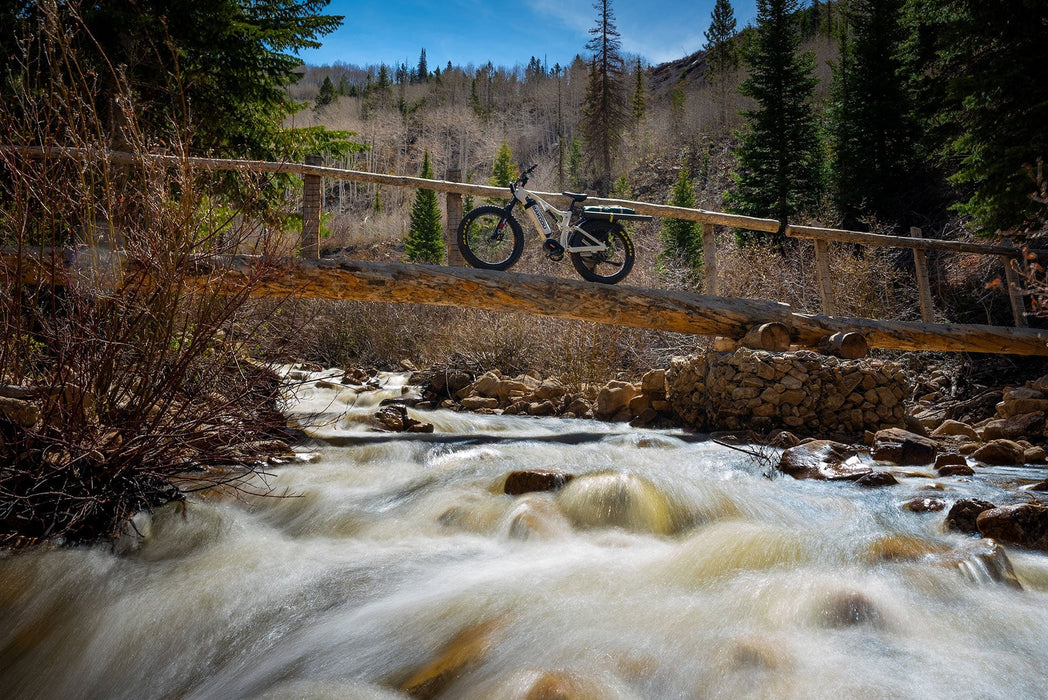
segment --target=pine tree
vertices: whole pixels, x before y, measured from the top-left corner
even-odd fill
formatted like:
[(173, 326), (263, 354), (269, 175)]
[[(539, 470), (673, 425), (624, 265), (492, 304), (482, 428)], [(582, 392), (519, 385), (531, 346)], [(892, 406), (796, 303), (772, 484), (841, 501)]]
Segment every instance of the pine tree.
[(296, 151), (317, 145), (319, 130), (308, 133), (284, 128), (285, 119), (302, 106), (287, 98), (288, 88), (299, 78), (300, 51), (320, 46), (320, 39), (340, 26), (342, 17), (320, 14), (328, 3), (315, 0), (271, 0), (255, 3), (236, 0), (167, 0), (163, 2), (66, 2), (44, 3), (21, 0), (0, 3), (0, 56), (4, 61), (0, 98), (9, 106), (9, 90), (26, 88), (7, 73), (15, 69), (24, 32), (33, 32), (37, 25), (28, 19), (50, 6), (78, 62), (76, 69), (89, 77), (100, 122), (115, 125), (124, 123), (120, 111), (126, 107), (117, 97), (124, 85), (133, 86), (135, 122), (149, 139), (169, 133), (174, 123), (191, 139), (186, 145), (194, 152), (207, 152), (217, 156), (244, 157), (274, 160), (296, 156)]
[(492, 177), (488, 179), (488, 184), (498, 187), (507, 187), (516, 180), (519, 174), (519, 170), (513, 160), (513, 154), (507, 142), (503, 141), (498, 150), (493, 164)]
[(901, 214), (900, 202), (910, 189), (914, 131), (909, 116), (912, 111), (900, 76), (900, 63), (896, 56), (903, 39), (902, 27), (898, 20), (904, 0), (851, 0), (845, 15), (851, 30), (840, 33), (840, 62), (834, 66), (829, 118), (833, 150), (831, 163), (834, 197), (848, 227), (854, 227), (861, 211), (869, 212), (882, 219), (895, 219)]
[(426, 56), (426, 49), (422, 47), (416, 71), (416, 78), (417, 82), (425, 82), (429, 79), (429, 75)]
[(736, 21), (730, 0), (717, 0), (711, 15), (711, 22), (708, 29), (704, 34), (706, 41), (705, 47), (709, 73), (711, 77), (722, 78), (728, 73), (734, 71), (738, 66), (739, 59), (738, 50), (735, 40), (736, 34)]
[[(663, 220), (660, 236), (667, 257), (671, 260), (683, 260), (694, 269), (702, 265), (702, 251), (700, 231), (698, 225), (692, 221), (668, 218)], [(668, 205), (687, 208), (695, 208), (696, 202), (694, 191), (694, 184), (687, 165), (682, 162), (678, 177), (674, 184)]]
[[(405, 245), (407, 259), (411, 262), (426, 264), (439, 264), (443, 262), (445, 250), (442, 227), (442, 218), (436, 194), (433, 190), (419, 189), (417, 193), (410, 212), (410, 225)], [(423, 164), (420, 178), (433, 179), (434, 175), (430, 162), (428, 151), (425, 151)]]
[(326, 76), (320, 88), (318, 96), (315, 101), (313, 109), (314, 113), (319, 114), (328, 106), (337, 100), (338, 94), (332, 81), (329, 76)]
[[(770, 217), (780, 220), (780, 241), (789, 220), (798, 213), (816, 204), (822, 187), (822, 150), (813, 102), (814, 90), (817, 81), (812, 74), (814, 59), (811, 53), (801, 55), (798, 51), (800, 36), (794, 17), (798, 0), (758, 0), (758, 24), (756, 34), (744, 57), (751, 73), (740, 87), (740, 93), (757, 101), (756, 109), (742, 112), (749, 123), (740, 135), (741, 141), (735, 152), (738, 166), (734, 177), (734, 187), (725, 197), (731, 211), (751, 216)], [(755, 239), (761, 234), (739, 231), (737, 237), (744, 243)]]
[(717, 0), (711, 15), (710, 26), (704, 34), (708, 70), (706, 78), (715, 93), (718, 109), (718, 119), (722, 127), (726, 127), (730, 120), (732, 107), (729, 103), (730, 84), (739, 64), (739, 53), (734, 12), (729, 0)]
[(1028, 197), (1035, 187), (1026, 170), (1048, 154), (1048, 63), (1045, 59), (1045, 25), (1047, 14), (1044, 0), (988, 2), (973, 0), (908, 0), (903, 13), (908, 33), (903, 52), (905, 72), (917, 101), (927, 150), (937, 153), (966, 200), (955, 207), (962, 214), (972, 218), (977, 232), (986, 235), (1020, 226), (1034, 213), (1036, 204)]
[(646, 102), (643, 70), (640, 59), (638, 57), (635, 70), (635, 80), (634, 93), (631, 102), (631, 115), (634, 123), (639, 123), (644, 120), (646, 113)]
[(607, 194), (613, 179), (613, 159), (630, 116), (626, 93), (624, 64), (621, 54), (621, 42), (610, 0), (596, 0), (594, 7), (598, 12), (597, 22), (589, 32), (592, 37), (585, 47), (592, 53), (592, 57), (581, 126), (589, 149), (598, 170), (598, 193)]
[(378, 91), (383, 92), (387, 90), (391, 87), (391, 83), (389, 75), (389, 70), (385, 64), (381, 64), (378, 72), (376, 88)]

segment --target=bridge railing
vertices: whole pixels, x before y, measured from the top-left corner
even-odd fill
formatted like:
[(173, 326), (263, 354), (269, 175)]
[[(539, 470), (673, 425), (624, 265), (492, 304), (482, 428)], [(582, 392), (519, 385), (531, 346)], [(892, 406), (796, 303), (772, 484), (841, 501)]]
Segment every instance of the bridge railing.
[[(133, 165), (146, 158), (154, 162), (193, 167), (200, 170), (295, 174), (303, 177), (301, 256), (319, 259), (320, 221), (324, 178), (354, 182), (437, 191), (447, 195), (446, 237), (449, 265), (464, 266), (454, 235), (462, 216), (462, 196), (467, 195), (488, 198), (509, 198), (506, 188), (460, 182), (461, 171), (449, 170), (445, 179), (441, 180), (358, 171), (324, 166), (321, 156), (307, 156), (305, 163), (204, 158), (156, 154), (145, 156), (129, 153), (108, 151), (97, 155), (117, 164)], [(912, 228), (910, 238), (821, 227), (789, 224), (785, 229), (785, 236), (814, 241), (822, 311), (827, 316), (837, 315), (829, 258), (829, 242), (840, 242), (875, 247), (907, 248), (913, 250), (922, 319), (926, 324), (934, 321), (930, 281), (926, 261), (926, 251), (934, 251), (998, 256), (1003, 260), (1015, 327), (1027, 327), (1022, 280), (1011, 263), (1026, 252), (1007, 239), (997, 245), (923, 238), (920, 229)], [(595, 205), (630, 207), (641, 214), (696, 222), (702, 226), (705, 282), (707, 294), (719, 295), (719, 282), (715, 225), (773, 233), (780, 231), (780, 221), (700, 209), (609, 198), (594, 197), (586, 201)], [(26, 156), (65, 155), (84, 156), (83, 149), (20, 149)], [(567, 206), (570, 200), (559, 193), (536, 192), (559, 206)]]

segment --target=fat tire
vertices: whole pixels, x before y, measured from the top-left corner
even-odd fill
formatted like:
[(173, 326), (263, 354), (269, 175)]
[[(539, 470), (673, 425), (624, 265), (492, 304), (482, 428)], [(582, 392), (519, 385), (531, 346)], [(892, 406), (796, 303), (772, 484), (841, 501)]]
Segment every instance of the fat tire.
[[(588, 281), (607, 284), (616, 284), (628, 276), (635, 262), (635, 247), (628, 233), (621, 224), (603, 221), (588, 221), (581, 225), (587, 233), (609, 244), (614, 252), (614, 263), (607, 261), (607, 253), (570, 253), (571, 261), (579, 275)], [(570, 245), (577, 246), (586, 245), (586, 242), (578, 232), (572, 234)], [(612, 270), (612, 274), (604, 274), (600, 271), (604, 268)]]
[[(492, 270), (506, 270), (516, 263), (522, 254), (524, 245), (524, 234), (521, 226), (511, 214), (507, 215), (504, 207), (485, 205), (474, 209), (465, 214), (458, 227), (456, 236), (460, 252), (468, 264), (474, 268)], [(489, 245), (490, 251), (484, 249), (483, 243), (485, 238), (481, 231), (493, 231), (497, 223), (503, 219), (507, 222), (508, 232), (504, 229), (497, 248)], [(490, 253), (495, 250), (500, 251), (508, 246), (509, 242), (505, 240), (505, 235), (512, 235), (512, 244), (509, 254), (504, 256), (501, 252)]]

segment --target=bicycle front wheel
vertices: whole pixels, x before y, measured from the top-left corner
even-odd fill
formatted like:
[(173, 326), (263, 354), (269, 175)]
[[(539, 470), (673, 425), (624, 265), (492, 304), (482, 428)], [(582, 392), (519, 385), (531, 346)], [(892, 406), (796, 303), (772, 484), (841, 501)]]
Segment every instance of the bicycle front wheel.
[(520, 224), (503, 208), (495, 206), (481, 206), (470, 211), (463, 218), (458, 228), (457, 239), (460, 251), (463, 257), (473, 268), (494, 270), (506, 270), (517, 262), (522, 253), (524, 244), (524, 235)]
[[(598, 252), (582, 252), (570, 254), (572, 263), (578, 273), (586, 280), (599, 283), (614, 284), (622, 280), (630, 273), (635, 261), (635, 252), (633, 243), (628, 234), (620, 224), (603, 221), (592, 221), (581, 224), (587, 234), (606, 245), (606, 249)], [(569, 246), (586, 246), (594, 244), (579, 232), (573, 232)]]

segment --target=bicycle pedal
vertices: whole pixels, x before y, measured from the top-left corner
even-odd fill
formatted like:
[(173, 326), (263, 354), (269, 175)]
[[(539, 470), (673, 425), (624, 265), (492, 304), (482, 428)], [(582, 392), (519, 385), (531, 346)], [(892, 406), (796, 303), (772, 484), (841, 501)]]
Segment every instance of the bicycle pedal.
[(562, 258), (564, 253), (564, 248), (559, 242), (552, 238), (547, 238), (543, 243), (543, 248), (551, 259), (558, 260)]

